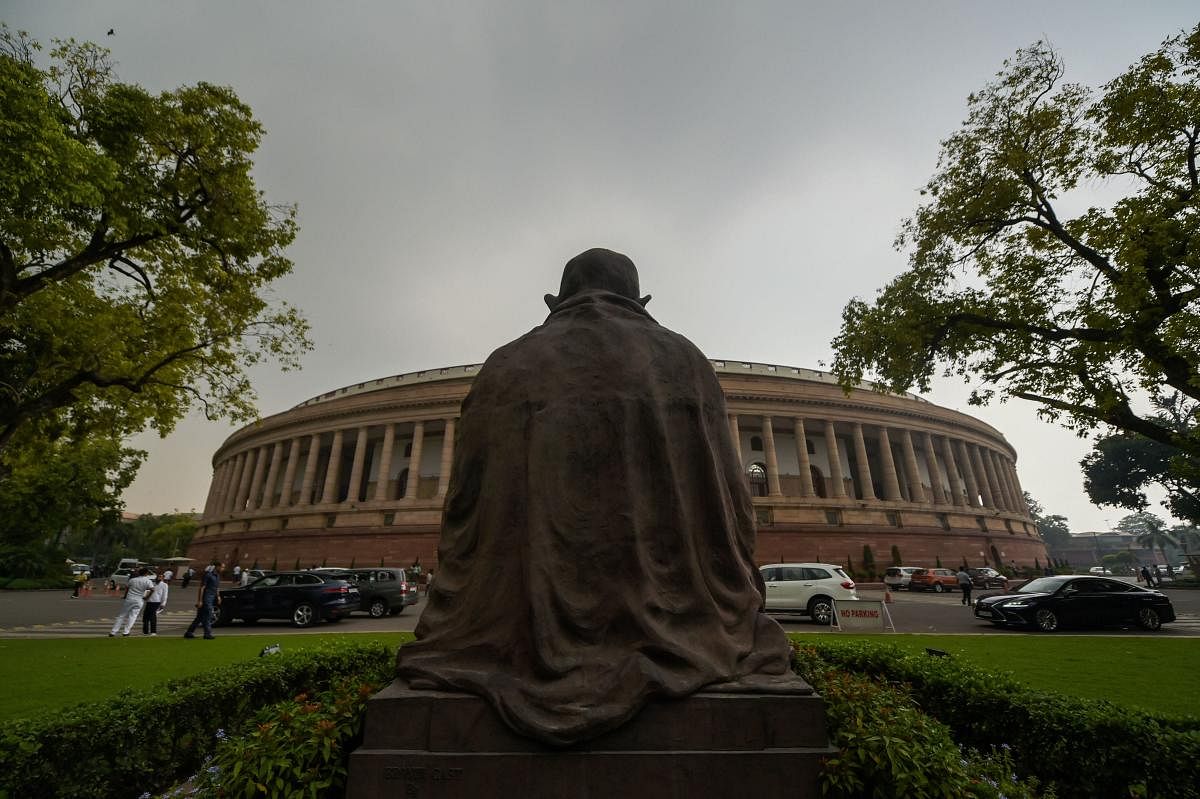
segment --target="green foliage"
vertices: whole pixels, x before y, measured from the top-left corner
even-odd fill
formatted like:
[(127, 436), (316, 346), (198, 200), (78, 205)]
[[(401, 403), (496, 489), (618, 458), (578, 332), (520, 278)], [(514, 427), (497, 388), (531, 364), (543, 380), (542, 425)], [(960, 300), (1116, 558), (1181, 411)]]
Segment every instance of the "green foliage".
[(161, 789), (196, 772), (216, 746), (218, 731), (237, 729), (261, 707), (296, 695), (297, 690), (321, 691), (340, 678), (353, 675), (368, 681), (383, 681), (393, 672), (394, 649), (378, 644), (339, 643), (319, 650), (287, 653), (223, 667), (151, 690), (125, 693), (112, 700), (84, 705), (34, 719), (0, 724), (0, 797), (44, 796), (49, 785), (57, 797), (120, 797)]
[(862, 554), (863, 570), (867, 578), (873, 580), (876, 575), (876, 569), (873, 551), (869, 545), (864, 545)]
[(903, 564), (900, 551), (897, 545), (893, 544), (891, 547), (892, 566), (899, 566)]
[(822, 796), (849, 799), (960, 799), (964, 797), (1015, 798), (1036, 796), (1037, 782), (1024, 783), (1014, 778), (1007, 751), (988, 756), (972, 751), (965, 757), (946, 726), (921, 710), (905, 686), (892, 685), (831, 667), (813, 647), (800, 646), (796, 651), (795, 669), (818, 690), (827, 703), (827, 719), (832, 745), (839, 751), (827, 760), (821, 774)]
[(1180, 458), (1177, 448), (1134, 434), (1116, 434), (1097, 439), (1093, 449), (1081, 462), (1084, 475), (1084, 486), (1091, 500), (1098, 505), (1109, 505), (1140, 511), (1150, 506), (1145, 489), (1156, 486), (1167, 492), (1167, 506), (1173, 515), (1200, 523), (1200, 474), (1189, 459)]
[(267, 796), (283, 799), (302, 799), (341, 795), (348, 772), (349, 755), (360, 741), (367, 699), (380, 687), (380, 683), (351, 678), (337, 681), (330, 689), (315, 695), (304, 693), (261, 710), (255, 717), (246, 736), (224, 738), (198, 781), (196, 797), (244, 797)]
[[(910, 253), (909, 267), (870, 303), (856, 298), (844, 308), (842, 329), (835, 341), (834, 373), (847, 388), (873, 373), (887, 390), (928, 389), (935, 374), (956, 375), (978, 386), (971, 394), (973, 404), (1014, 397), (1034, 403), (1042, 416), (1090, 435), (1101, 424), (1169, 445), (1190, 459), (1200, 458), (1200, 426), (1180, 431), (1139, 410), (1142, 398), (1176, 392), (1191, 402), (1200, 400), (1200, 341), (1197, 312), (1200, 295), (1200, 170), (1200, 28), (1170, 38), (1098, 91), (1062, 81), (1065, 65), (1044, 41), (1017, 52), (990, 83), (967, 99), (967, 120), (943, 142), (937, 170), (922, 192), (927, 200), (904, 225), (896, 246)], [(1123, 193), (1107, 207), (1090, 207), (1080, 191), (1096, 187)], [(1075, 206), (1086, 209), (1072, 218), (1063, 214)]]
[(950, 658), (934, 658), (876, 644), (829, 641), (812, 646), (820, 658), (839, 668), (906, 686), (918, 706), (950, 728), (959, 745), (986, 751), (999, 742), (1007, 744), (1017, 775), (1038, 780), (1065, 798), (1100, 799), (1139, 796), (1185, 799), (1200, 797), (1200, 722), (1163, 720), (1102, 701), (1086, 701), (1030, 690), (1011, 677), (957, 662)]
[(1052, 548), (1065, 545), (1070, 542), (1070, 531), (1067, 518), (1057, 514), (1048, 514), (1041, 504), (1027, 492), (1024, 492), (1024, 497), (1039, 533), (1043, 538), (1048, 547)]
[(935, 558), (935, 568), (944, 568), (939, 554)]
[[(293, 308), (267, 302), (271, 284), (290, 272), (292, 264), (282, 253), (296, 235), (295, 208), (269, 204), (252, 180), (252, 157), (263, 135), (262, 127), (231, 89), (202, 83), (156, 94), (117, 80), (107, 51), (93, 44), (57, 40), (44, 67), (39, 65), (40, 44), (0, 24), (0, 95), (5, 99), (0, 136), (0, 348), (0, 518), (18, 513), (21, 541), (56, 535), (66, 526), (79, 527), (114, 507), (142, 455), (121, 445), (128, 436), (150, 427), (165, 436), (189, 409), (198, 406), (211, 418), (252, 419), (255, 397), (245, 369), (270, 359), (292, 369), (309, 346), (306, 323)], [(39, 493), (70, 497), (79, 510), (51, 506)], [(79, 486), (74, 492), (51, 491), (68, 483)]]

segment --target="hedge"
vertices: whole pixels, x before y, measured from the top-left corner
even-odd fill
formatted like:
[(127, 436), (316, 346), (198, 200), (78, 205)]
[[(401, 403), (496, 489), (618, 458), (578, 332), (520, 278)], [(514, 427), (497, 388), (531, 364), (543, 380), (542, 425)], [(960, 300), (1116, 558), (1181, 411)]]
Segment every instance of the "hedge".
[(80, 705), (39, 719), (26, 719), (0, 724), (0, 799), (135, 797), (145, 791), (158, 792), (194, 774), (215, 748), (218, 732), (238, 730), (264, 706), (295, 696), (301, 690), (323, 690), (338, 678), (350, 675), (385, 681), (394, 668), (394, 649), (380, 642), (338, 643), (315, 649), (270, 656), (219, 668), (149, 690), (126, 692), (111, 700)]
[(924, 711), (950, 727), (958, 744), (981, 749), (999, 744), (1009, 747), (1018, 774), (1039, 779), (1064, 799), (1102, 799), (1135, 796), (1200, 799), (1200, 724), (1194, 721), (1176, 721), (1122, 708), (1104, 701), (1075, 699), (1028, 689), (1010, 676), (1000, 675), (947, 658), (908, 653), (894, 647), (874, 643), (829, 641), (805, 646), (808, 651), (845, 670), (878, 677), (907, 686)]

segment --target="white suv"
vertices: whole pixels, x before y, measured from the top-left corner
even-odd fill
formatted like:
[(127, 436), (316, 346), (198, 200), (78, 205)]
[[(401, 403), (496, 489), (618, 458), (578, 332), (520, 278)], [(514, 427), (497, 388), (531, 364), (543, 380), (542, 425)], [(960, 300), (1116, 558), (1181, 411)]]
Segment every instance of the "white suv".
[(829, 625), (833, 616), (833, 601), (857, 601), (855, 583), (839, 565), (825, 563), (787, 563), (769, 565), (759, 568), (766, 587), (765, 602), (766, 610), (771, 613), (797, 613), (810, 616), (816, 624)]
[(912, 574), (922, 567), (914, 567), (894, 566), (887, 568), (883, 579), (888, 588), (898, 591), (905, 588), (910, 588)]

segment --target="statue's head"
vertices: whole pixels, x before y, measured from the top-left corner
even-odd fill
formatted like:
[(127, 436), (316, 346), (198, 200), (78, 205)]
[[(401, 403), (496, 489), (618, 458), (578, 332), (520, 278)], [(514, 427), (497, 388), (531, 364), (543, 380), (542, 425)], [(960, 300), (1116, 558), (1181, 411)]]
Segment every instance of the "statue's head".
[(634, 264), (627, 256), (602, 248), (592, 248), (574, 257), (565, 265), (558, 295), (546, 294), (544, 300), (552, 312), (563, 302), (578, 293), (590, 290), (605, 290), (633, 300), (644, 306), (652, 298), (648, 295), (640, 296), (638, 272)]

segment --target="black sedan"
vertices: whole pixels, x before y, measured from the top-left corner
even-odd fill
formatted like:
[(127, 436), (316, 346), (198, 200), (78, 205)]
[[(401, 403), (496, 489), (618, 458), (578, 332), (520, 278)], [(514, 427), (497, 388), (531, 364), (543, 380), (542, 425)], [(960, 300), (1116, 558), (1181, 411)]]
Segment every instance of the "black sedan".
[(310, 626), (321, 620), (338, 621), (360, 606), (360, 596), (358, 588), (347, 581), (311, 572), (281, 572), (266, 575), (243, 587), (221, 590), (216, 623), (223, 626), (239, 618), (251, 624), (261, 618), (290, 619), (296, 627)]
[(1110, 578), (1066, 575), (1036, 578), (1010, 593), (982, 597), (975, 602), (975, 617), (1001, 625), (1033, 626), (1042, 631), (1052, 632), (1066, 626), (1099, 626), (1135, 623), (1147, 630), (1158, 630), (1163, 623), (1175, 621), (1175, 614), (1170, 601), (1163, 593)]

